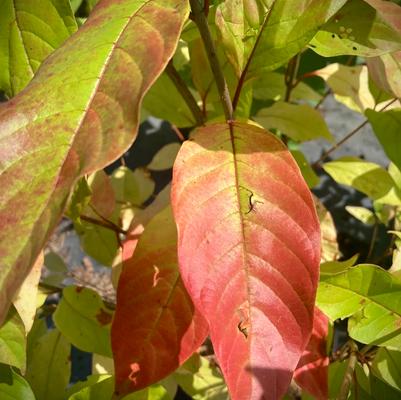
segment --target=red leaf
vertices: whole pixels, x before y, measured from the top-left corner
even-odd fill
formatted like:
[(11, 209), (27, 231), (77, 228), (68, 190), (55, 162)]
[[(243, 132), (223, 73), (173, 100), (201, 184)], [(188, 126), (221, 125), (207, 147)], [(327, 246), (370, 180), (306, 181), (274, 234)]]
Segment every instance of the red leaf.
[(328, 332), (328, 318), (315, 306), (314, 321), (312, 335), (308, 344), (294, 373), (294, 379), (300, 387), (310, 393), (318, 400), (326, 400), (328, 397), (328, 371), (329, 359), (326, 352), (326, 343)]
[(215, 124), (197, 130), (192, 139), (184, 143), (176, 160), (173, 177), (172, 203), (179, 234), (178, 249), (181, 276), (196, 306), (208, 321), (215, 352), (229, 388), (232, 399), (278, 399), (284, 394), (290, 382), (292, 375), (311, 334), (320, 255), (320, 238), (319, 225), (311, 195), (294, 160), (286, 148), (275, 136), (256, 126), (236, 122), (231, 124)]
[[(205, 339), (208, 331), (206, 322), (194, 308), (193, 304), (182, 283), (177, 264), (177, 233), (169, 207), (152, 219), (139, 240), (134, 256), (125, 261), (122, 273), (119, 280), (117, 295), (117, 307), (112, 327), (112, 345), (114, 356), (116, 375), (116, 392), (120, 395), (143, 388), (162, 379), (171, 373), (196, 351)], [(127, 243), (132, 248), (132, 243)]]

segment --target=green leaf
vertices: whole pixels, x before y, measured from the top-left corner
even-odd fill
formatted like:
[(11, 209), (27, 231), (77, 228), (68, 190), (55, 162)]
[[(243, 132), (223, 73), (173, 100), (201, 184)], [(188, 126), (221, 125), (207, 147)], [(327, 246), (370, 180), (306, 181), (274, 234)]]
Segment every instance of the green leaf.
[(390, 346), (394, 348), (401, 348), (401, 281), (386, 271), (374, 265), (362, 264), (335, 275), (322, 275), (317, 295), (317, 304), (321, 310), (333, 320), (340, 318), (351, 317), (348, 322), (349, 333), (352, 338), (363, 343), (384, 346)]
[(151, 163), (146, 167), (151, 170), (158, 171), (164, 170), (172, 168), (176, 157), (179, 150), (181, 146), (179, 143), (170, 143), (160, 149), (153, 158)]
[(143, 106), (149, 114), (158, 118), (169, 121), (171, 123), (179, 127), (190, 127), (196, 125), (193, 115), (187, 104), (165, 71), (158, 79), (146, 95), (144, 99)]
[(346, 206), (345, 208), (353, 217), (362, 222), (365, 224), (372, 225), (374, 224), (376, 220), (375, 215), (372, 211), (364, 207), (352, 206)]
[(6, 320), (0, 328), (0, 363), (8, 364), (16, 367), (25, 372), (26, 360), (26, 341), (24, 324), (13, 305), (9, 311)]
[(330, 213), (323, 204), (318, 198), (314, 196), (314, 200), (318, 217), (319, 218), (321, 234), (321, 262), (326, 262), (333, 261), (337, 259), (340, 253), (339, 247), (337, 241), (337, 233), (333, 218)]
[(83, 351), (92, 352), (111, 357), (112, 356), (110, 340), (110, 327), (113, 316), (112, 312), (105, 307), (101, 298), (96, 292), (90, 289), (79, 287), (71, 286), (64, 289), (62, 298), (53, 316), (56, 326), (72, 344)]
[(47, 270), (46, 274), (42, 280), (43, 283), (53, 286), (60, 286), (62, 282), (67, 276), (68, 268), (62, 258), (57, 254), (53, 252), (50, 252), (45, 255), (44, 264)]
[(370, 384), (372, 396), (373, 399), (397, 400), (399, 400), (401, 396), (401, 391), (395, 389), (391, 386), (387, 384), (382, 380), (377, 378), (374, 374), (370, 374)]
[[(100, 376), (91, 376), (88, 380), (84, 382), (80, 382), (75, 386), (80, 385), (75, 389), (79, 389), (79, 390), (74, 393), (68, 397), (68, 400), (109, 400), (112, 398), (114, 391), (114, 380), (112, 376), (106, 375)], [(81, 389), (78, 387), (82, 387)]]
[(374, 132), (382, 146), (386, 154), (393, 163), (401, 170), (401, 110), (393, 110), (382, 112), (376, 112), (372, 110), (367, 110), (366, 115), (373, 128)]
[(341, 261), (330, 261), (322, 263), (320, 267), (320, 274), (323, 280), (323, 276), (331, 275), (335, 275), (342, 272), (347, 271), (350, 267), (354, 266), (358, 258), (358, 254), (354, 255), (354, 256), (347, 260)]
[(155, 183), (149, 176), (149, 174), (140, 169), (133, 171), (123, 165), (113, 172), (111, 179), (111, 183), (115, 192), (116, 202), (125, 204), (131, 207), (140, 207), (153, 193), (155, 187)]
[(68, 0), (39, 0), (32, 2), (21, 0), (3, 0), (1, 4), (0, 23), (0, 90), (4, 91), (8, 97), (12, 97), (23, 89), (30, 81), (44, 59), (56, 49), (61, 46), (68, 37), (78, 29)]
[[(113, 397), (114, 391), (114, 377), (109, 375), (90, 375), (86, 381), (77, 383), (67, 391), (68, 400), (109, 400)], [(167, 393), (167, 391), (160, 385), (153, 385), (141, 391), (138, 391), (123, 397), (122, 400), (171, 400), (171, 397)]]
[(371, 198), (387, 204), (399, 205), (401, 200), (394, 191), (395, 183), (390, 174), (384, 169), (377, 164), (365, 161), (355, 157), (350, 157), (346, 156), (324, 164), (323, 169), (338, 183), (350, 186), (364, 193)]
[(74, 222), (80, 224), (81, 222), (80, 216), (89, 203), (91, 198), (92, 192), (90, 188), (86, 177), (82, 177), (76, 184), (73, 191), (68, 203), (65, 213), (66, 216), (70, 218)]
[(37, 301), (35, 301), (38, 297), (39, 293), (38, 288), (44, 261), (43, 253), (41, 253), (34, 264), (32, 269), (19, 289), (13, 301), (13, 303), (18, 313), (24, 324), (25, 332), (28, 333), (32, 327), (36, 313), (37, 305)]
[(119, 254), (120, 245), (115, 232), (109, 228), (105, 228), (94, 223), (82, 221), (81, 225), (75, 225), (75, 231), (79, 234), (82, 248), (86, 253), (104, 266), (112, 266), (116, 258)]
[(347, 362), (345, 361), (339, 362), (341, 361), (336, 361), (329, 364), (328, 380), (329, 396), (329, 400), (337, 400), (342, 382), (347, 368)]
[(69, 381), (70, 375), (70, 356), (71, 346), (56, 328), (47, 332), (43, 335), (35, 338), (32, 342), (32, 346), (29, 357), (27, 361), (27, 368), (26, 379), (30, 384), (35, 395), (38, 400), (64, 400), (64, 391)]
[(377, 11), (362, 0), (349, 0), (343, 8), (324, 25), (323, 25), (310, 43), (310, 47), (319, 54), (325, 57), (329, 57), (341, 55), (355, 55), (369, 57), (375, 56), (396, 51), (401, 49), (401, 34), (394, 29), (392, 25), (385, 20)]
[[(304, 48), (312, 38), (320, 26), (326, 22), (344, 4), (346, 0), (287, 0), (265, 1), (258, 3), (263, 5), (253, 12), (248, 12), (246, 6), (250, 2), (246, 1), (227, 0), (218, 6), (216, 14), (216, 22), (224, 49), (238, 76), (247, 70), (247, 79), (262, 75), (279, 67)], [(270, 16), (267, 12), (267, 6), (274, 4)]]
[(68, 388), (65, 392), (65, 399), (69, 399), (74, 395), (79, 392), (83, 389), (109, 379), (112, 376), (108, 374), (94, 374), (88, 376), (85, 381), (79, 381), (73, 385)]
[(260, 124), (267, 129), (276, 128), (292, 139), (298, 141), (308, 141), (319, 137), (323, 137), (330, 141), (334, 140), (324, 120), (318, 111), (307, 105), (295, 105), (280, 101), (275, 103), (272, 107), (262, 109), (257, 114), (254, 119)]
[(83, 27), (48, 58), (25, 90), (8, 102), (0, 106), (0, 184), (1, 188), (0, 213), (0, 252), (2, 256), (2, 267), (0, 271), (0, 321), (4, 319), (6, 311), (15, 292), (29, 272), (30, 268), (62, 214), (71, 189), (78, 178), (104, 167), (121, 155), (135, 141), (139, 120), (138, 113), (143, 96), (162, 71), (174, 52), (183, 23), (188, 14), (187, 0), (110, 0), (95, 8)]
[(384, 382), (396, 389), (401, 391), (401, 352), (397, 351), (390, 350), (386, 348), (380, 348), (374, 358), (371, 368), (374, 375), (379, 378)]
[[(286, 92), (285, 75), (277, 72), (267, 72), (254, 82), (253, 94), (255, 99), (262, 100), (271, 99), (277, 101), (281, 100), (284, 101)], [(321, 99), (321, 95), (313, 90), (310, 86), (301, 81), (296, 86), (291, 92), (291, 98), (293, 101), (300, 100), (307, 100), (317, 102)]]
[(72, 10), (75, 15), (76, 12), (79, 8), (83, 2), (83, 0), (70, 0)]
[(369, 89), (368, 74), (367, 66), (346, 66), (336, 63), (330, 64), (324, 68), (314, 72), (314, 75), (318, 76), (324, 79), (334, 94), (336, 100), (340, 102), (352, 110), (363, 113), (368, 108), (374, 108), (375, 104), (375, 101)]
[(227, 388), (223, 379), (216, 367), (215, 367), (205, 358), (196, 353), (173, 374), (176, 381), (187, 394), (191, 396), (195, 400), (202, 400), (206, 399), (211, 400), (226, 400), (229, 398)]
[(401, 97), (401, 51), (391, 53), (382, 55), (381, 56), (367, 59), (367, 65), (369, 69), (370, 76), (378, 87), (383, 90), (395, 96), (393, 97)]
[(320, 180), (306, 159), (304, 155), (301, 151), (297, 150), (291, 150), (291, 153), (296, 161), (298, 165), (305, 180), (310, 188), (312, 188), (318, 184)]
[(18, 374), (8, 365), (0, 364), (0, 398), (3, 400), (35, 400), (35, 397), (29, 385), (25, 379)]

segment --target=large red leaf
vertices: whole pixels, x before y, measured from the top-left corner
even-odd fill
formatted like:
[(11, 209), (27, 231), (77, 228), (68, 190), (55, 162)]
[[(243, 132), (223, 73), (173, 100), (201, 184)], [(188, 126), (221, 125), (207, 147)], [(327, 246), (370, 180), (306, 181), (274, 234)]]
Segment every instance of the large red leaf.
[(328, 325), (329, 321), (327, 316), (316, 307), (315, 308), (313, 329), (311, 337), (309, 342), (294, 373), (294, 379), (300, 387), (310, 393), (318, 400), (326, 400), (328, 397), (328, 375), (329, 357), (327, 356), (326, 345), (328, 333)]
[[(117, 306), (112, 328), (112, 345), (114, 356), (116, 376), (116, 391), (119, 395), (143, 388), (158, 381), (171, 373), (196, 351), (206, 337), (208, 330), (207, 324), (203, 317), (196, 311), (179, 275), (177, 256), (177, 235), (170, 206), (153, 218), (146, 228), (140, 239), (134, 255), (124, 261), (123, 269), (119, 281), (117, 295)], [(133, 248), (128, 241), (129, 249)]]
[(178, 230), (178, 252), (182, 278), (195, 304), (208, 321), (215, 351), (233, 399), (277, 399), (284, 394), (311, 334), (320, 255), (320, 238), (319, 225), (311, 195), (294, 160), (286, 148), (275, 136), (256, 126), (235, 122), (231, 124), (214, 124), (197, 130), (192, 139), (184, 143), (175, 162), (173, 177), (172, 203)]
[(3, 318), (14, 294), (22, 282), (62, 213), (71, 188), (78, 177), (104, 167), (123, 153), (131, 144), (135, 138), (139, 121), (138, 114), (142, 98), (149, 87), (161, 72), (174, 52), (182, 26), (188, 13), (187, 0), (102, 0), (84, 25), (44, 62), (30, 84), (12, 100), (0, 106), (0, 286), (0, 323)]

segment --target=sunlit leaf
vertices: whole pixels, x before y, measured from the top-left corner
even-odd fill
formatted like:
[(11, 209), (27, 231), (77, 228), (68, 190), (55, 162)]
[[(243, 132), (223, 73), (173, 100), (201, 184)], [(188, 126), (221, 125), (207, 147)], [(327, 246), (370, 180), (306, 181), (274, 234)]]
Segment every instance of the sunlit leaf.
[(362, 222), (369, 225), (373, 225), (375, 223), (376, 219), (374, 213), (370, 210), (364, 207), (354, 206), (346, 206), (345, 208), (353, 217)]
[(318, 111), (307, 105), (296, 105), (280, 101), (275, 103), (272, 107), (261, 109), (254, 118), (257, 122), (267, 129), (277, 129), (294, 140), (299, 141), (306, 141), (322, 137), (330, 141), (334, 140), (323, 118)]
[(3, 0), (1, 4), (0, 23), (0, 90), (5, 92), (10, 97), (14, 96), (28, 84), (44, 59), (56, 49), (61, 46), (68, 37), (78, 29), (68, 0), (39, 0), (32, 2), (21, 0)]
[(329, 358), (326, 352), (326, 344), (328, 333), (328, 319), (319, 309), (315, 307), (313, 328), (311, 337), (308, 344), (294, 373), (294, 378), (297, 384), (303, 389), (313, 395), (316, 400), (326, 400), (328, 396), (328, 372)]
[(374, 358), (371, 368), (373, 374), (382, 380), (396, 389), (401, 391), (401, 351), (393, 351), (386, 348), (380, 348)]
[(68, 340), (75, 346), (83, 351), (92, 352), (107, 356), (111, 356), (110, 329), (113, 316), (112, 312), (106, 308), (100, 296), (93, 290), (81, 287), (71, 286), (64, 289), (62, 298), (53, 316), (54, 321), (57, 327)]
[(362, 343), (401, 348), (401, 281), (386, 271), (374, 265), (362, 264), (335, 275), (322, 275), (317, 296), (317, 304), (321, 310), (333, 320), (352, 316), (348, 322), (349, 336)]
[(201, 400), (205, 399), (212, 400), (228, 400), (228, 393), (226, 385), (223, 378), (217, 368), (205, 358), (196, 353), (185, 363), (185, 364), (174, 373), (174, 378), (183, 390), (194, 400)]
[(330, 57), (340, 55), (356, 55), (370, 57), (392, 52), (401, 49), (401, 34), (374, 9), (362, 0), (349, 0), (340, 11), (333, 16), (326, 24), (321, 27), (319, 31), (310, 43), (310, 47), (319, 54), (325, 57)]
[(208, 329), (205, 321), (195, 309), (184, 287), (179, 275), (176, 250), (177, 244), (176, 228), (171, 213), (171, 209), (167, 208), (152, 219), (146, 227), (133, 256), (128, 259), (124, 257), (123, 268), (119, 281), (117, 293), (117, 306), (112, 333), (112, 341), (116, 374), (116, 388), (119, 394), (124, 394), (147, 386), (158, 381), (171, 373), (189, 357), (199, 347), (206, 337)]
[(320, 255), (320, 232), (312, 197), (296, 163), (285, 146), (273, 135), (258, 127), (235, 122), (231, 124), (213, 124), (197, 130), (189, 141), (184, 142), (177, 157), (173, 171), (172, 203), (179, 234), (178, 249), (181, 276), (195, 304), (208, 321), (214, 349), (233, 399), (252, 398), (278, 398), (284, 394), (290, 382), (292, 374), (309, 339), (313, 320), (313, 307)]
[(375, 101), (369, 89), (368, 74), (367, 66), (346, 66), (335, 63), (334, 64), (330, 64), (324, 68), (314, 72), (313, 74), (324, 79), (333, 92), (336, 99), (351, 109), (358, 112), (363, 112), (368, 108), (374, 108), (375, 104)]
[(182, 26), (188, 12), (188, 5), (186, 0), (124, 0), (120, 1), (103, 1), (93, 12), (81, 29), (68, 40), (45, 61), (33, 80), (25, 90), (8, 102), (0, 106), (0, 185), (2, 189), (0, 196), (0, 252), (2, 256), (2, 266), (0, 274), (0, 321), (4, 318), (7, 309), (15, 292), (22, 282), (51, 232), (61, 216), (71, 189), (77, 178), (102, 168), (120, 156), (135, 140), (138, 124), (138, 112), (143, 95), (161, 72), (174, 52)]
[[(248, 78), (252, 78), (273, 70), (282, 65), (304, 48), (316, 33), (319, 27), (323, 24), (337, 11), (341, 8), (346, 0), (280, 0), (259, 2), (259, 8), (255, 7), (253, 12), (247, 12), (246, 6), (249, 1), (243, 0), (239, 1), (227, 0), (220, 5), (216, 13), (216, 23), (221, 37), (221, 41), (228, 58), (236, 70), (238, 76), (246, 70)], [(268, 7), (273, 4), (273, 8), (269, 16)]]
[(32, 344), (32, 348), (27, 361), (27, 368), (26, 379), (30, 384), (37, 400), (64, 400), (64, 391), (69, 381), (71, 363), (70, 356), (71, 346), (57, 329), (53, 329), (43, 335), (38, 337)]
[(112, 172), (111, 181), (114, 190), (117, 203), (128, 205), (132, 207), (140, 207), (152, 194), (156, 185), (149, 175), (142, 170), (138, 169), (134, 171), (130, 170), (128, 167), (122, 166)]
[(316, 197), (314, 197), (317, 212), (320, 224), (321, 238), (321, 262), (335, 261), (339, 257), (340, 253), (339, 247), (337, 241), (337, 233), (335, 224), (333, 219), (330, 213), (325, 207), (321, 201)]
[(25, 332), (28, 333), (32, 326), (36, 312), (37, 306), (37, 302), (33, 300), (38, 296), (38, 289), (39, 281), (41, 276), (41, 272), (44, 260), (43, 253), (41, 253), (36, 261), (33, 266), (32, 269), (20, 288), (15, 297), (13, 303), (16, 309), (24, 324)]
[(65, 392), (65, 399), (70, 399), (74, 395), (79, 392), (83, 389), (88, 387), (102, 382), (102, 381), (109, 380), (109, 382), (103, 386), (104, 392), (109, 395), (109, 399), (112, 395), (114, 382), (111, 378), (111, 374), (92, 374), (87, 377), (86, 380), (77, 382), (73, 385), (67, 388)]
[(26, 341), (24, 323), (13, 306), (10, 309), (6, 319), (0, 329), (0, 363), (8, 364), (16, 367), (25, 372), (26, 358)]
[(0, 364), (0, 398), (3, 400), (36, 400), (34, 395), (29, 385), (23, 377), (19, 375), (9, 366), (4, 364)]
[[(88, 378), (94, 378), (89, 380), (78, 384), (79, 386), (76, 387), (77, 391), (68, 397), (68, 400), (108, 400), (112, 398), (114, 390), (114, 379), (108, 375), (92, 376)], [(82, 388), (78, 389), (80, 385)]]
[(321, 264), (320, 269), (320, 273), (321, 279), (323, 276), (330, 275), (335, 275), (342, 272), (347, 271), (350, 267), (354, 266), (358, 258), (358, 254), (355, 255), (349, 259), (342, 261), (328, 261)]
[(334, 161), (328, 162), (323, 165), (324, 170), (337, 182), (342, 184), (351, 186), (356, 189), (364, 193), (371, 198), (375, 200), (379, 200), (384, 203), (397, 205), (401, 202), (394, 190), (395, 184), (390, 174), (383, 168), (377, 164), (360, 159), (356, 157), (351, 157), (348, 156), (339, 158)]

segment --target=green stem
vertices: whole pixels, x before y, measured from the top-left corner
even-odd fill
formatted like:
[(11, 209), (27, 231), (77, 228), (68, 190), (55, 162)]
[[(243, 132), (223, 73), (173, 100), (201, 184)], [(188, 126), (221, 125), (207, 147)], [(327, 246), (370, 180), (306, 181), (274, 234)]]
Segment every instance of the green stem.
[(298, 72), (300, 61), (300, 53), (298, 53), (289, 61), (288, 66), (286, 72), (285, 79), (286, 87), (285, 102), (289, 102), (290, 100), (291, 93), (294, 88), (296, 85), (296, 81), (295, 80), (298, 74)]
[(103, 227), (107, 229), (109, 229), (115, 232), (115, 233), (122, 234), (126, 235), (128, 232), (124, 230), (115, 224), (110, 221), (108, 221), (98, 220), (89, 216), (84, 215), (80, 215), (80, 219), (89, 223)]
[(264, 20), (257, 37), (254, 45), (239, 79), (234, 96), (233, 101), (233, 107), (234, 112), (238, 104), (240, 96), (243, 86), (245, 83), (245, 79), (249, 68), (257, 47), (261, 39), (262, 33), (267, 25), (273, 10), (276, 1), (274, 1), (267, 13)]
[(206, 16), (205, 15), (203, 6), (200, 4), (199, 0), (190, 0), (190, 2), (192, 13), (192, 18), (196, 24), (200, 32), (210, 64), (211, 69), (214, 76), (222, 104), (225, 116), (227, 121), (233, 121), (233, 107), (230, 96), (229, 90), (218, 59), (216, 50), (209, 28)]
[(166, 72), (170, 79), (173, 83), (178, 91), (179, 92), (191, 111), (196, 122), (198, 126), (204, 124), (204, 121), (202, 113), (194, 97), (184, 81), (181, 77), (178, 72), (175, 68), (171, 60), (166, 67)]
[(343, 381), (340, 388), (340, 393), (336, 400), (347, 400), (348, 396), (353, 378), (354, 371), (357, 363), (357, 353), (358, 349), (354, 341), (350, 341), (350, 356), (348, 362), (347, 369), (345, 373)]

